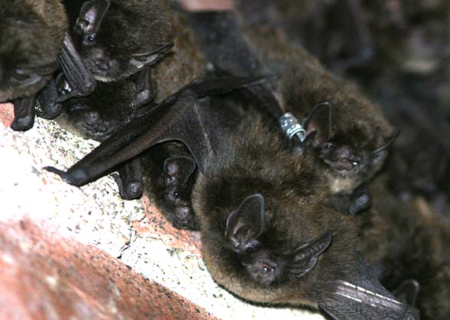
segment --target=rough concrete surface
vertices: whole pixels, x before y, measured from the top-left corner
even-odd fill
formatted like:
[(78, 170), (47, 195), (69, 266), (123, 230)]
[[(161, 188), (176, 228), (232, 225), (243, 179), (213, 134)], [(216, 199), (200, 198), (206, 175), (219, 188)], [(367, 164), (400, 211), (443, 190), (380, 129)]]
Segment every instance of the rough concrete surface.
[[(96, 146), (97, 142), (82, 139), (62, 130), (55, 122), (37, 119), (34, 128), (24, 133), (15, 132), (9, 129), (13, 113), (11, 105), (3, 104), (0, 109), (0, 278), (9, 273), (8, 263), (17, 263), (26, 266), (27, 280), (14, 282), (0, 282), (0, 319), (9, 319), (10, 304), (1, 299), (11, 288), (39, 284), (46, 293), (63, 292), (69, 287), (75, 291), (76, 299), (52, 299), (48, 294), (32, 295), (33, 299), (38, 299), (41, 306), (49, 302), (58, 311), (58, 304), (68, 303), (75, 313), (92, 306), (105, 313), (98, 313), (100, 319), (139, 319), (138, 306), (130, 308), (136, 313), (107, 312), (104, 304), (112, 302), (123, 307), (122, 298), (129, 297), (126, 303), (139, 304), (143, 298), (133, 300), (136, 292), (133, 286), (121, 288), (121, 296), (106, 299), (116, 291), (106, 288), (100, 296), (95, 291), (79, 291), (82, 285), (75, 284), (78, 272), (80, 277), (90, 279), (89, 269), (98, 276), (95, 280), (101, 286), (101, 278), (111, 276), (102, 266), (111, 263), (120, 270), (121, 278), (131, 283), (135, 277), (143, 295), (154, 295), (154, 299), (161, 299), (160, 290), (173, 291), (177, 301), (183, 301), (186, 313), (182, 316), (172, 311), (174, 303), (155, 303), (151, 308), (168, 308), (160, 313), (168, 315), (151, 319), (206, 319), (212, 316), (222, 319), (324, 319), (321, 315), (302, 310), (260, 307), (243, 302), (215, 284), (204, 266), (199, 251), (200, 241), (198, 233), (177, 230), (171, 227), (148, 199), (124, 202), (118, 195), (116, 184), (110, 175), (81, 188), (70, 186), (54, 175), (43, 170), (44, 166), (54, 166), (61, 169), (66, 169)], [(62, 283), (47, 277), (41, 272), (33, 272), (34, 263), (38, 262), (35, 267), (40, 268), (47, 257), (50, 268), (59, 274), (69, 265), (69, 273)], [(57, 311), (52, 317), (29, 316), (15, 319), (70, 319)], [(23, 306), (27, 301), (22, 294), (11, 296)], [(74, 258), (74, 248), (88, 252)], [(41, 283), (49, 283), (61, 290), (52, 291)], [(86, 260), (87, 266), (80, 262), (100, 255), (98, 262)], [(193, 315), (188, 310), (200, 310), (201, 316)], [(134, 271), (150, 280), (146, 283)], [(118, 286), (117, 279), (113, 277), (110, 282)], [(19, 228), (25, 222), (29, 228)], [(120, 261), (132, 269), (124, 268)], [(153, 287), (157, 283), (165, 287)], [(188, 307), (186, 301), (191, 301), (192, 305)], [(85, 304), (79, 300), (88, 299)], [(53, 263), (56, 256), (59, 262)], [(16, 276), (21, 273), (14, 273), (10, 276)], [(178, 298), (177, 293), (186, 299)], [(12, 231), (8, 234), (8, 225)], [(25, 251), (29, 256), (23, 257)]]

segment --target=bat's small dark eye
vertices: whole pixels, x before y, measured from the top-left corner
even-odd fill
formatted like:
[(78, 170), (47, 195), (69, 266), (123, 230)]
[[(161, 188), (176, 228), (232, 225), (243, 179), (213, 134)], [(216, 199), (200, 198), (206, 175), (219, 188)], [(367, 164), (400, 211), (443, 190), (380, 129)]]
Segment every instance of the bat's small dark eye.
[(96, 43), (96, 34), (94, 33), (87, 35), (83, 38), (83, 43), (86, 45), (92, 45)]
[(333, 146), (333, 143), (325, 143), (324, 146), (325, 149), (329, 149), (333, 148), (334, 144)]
[(246, 253), (250, 254), (255, 252), (255, 250), (256, 252), (255, 247), (251, 246), (246, 248)]
[(275, 270), (271, 267), (267, 265), (265, 265), (264, 267), (263, 265), (262, 271), (263, 275), (264, 273), (265, 275), (270, 273), (274, 271)]
[(174, 196), (178, 198), (179, 196), (179, 192), (175, 191), (174, 194)]

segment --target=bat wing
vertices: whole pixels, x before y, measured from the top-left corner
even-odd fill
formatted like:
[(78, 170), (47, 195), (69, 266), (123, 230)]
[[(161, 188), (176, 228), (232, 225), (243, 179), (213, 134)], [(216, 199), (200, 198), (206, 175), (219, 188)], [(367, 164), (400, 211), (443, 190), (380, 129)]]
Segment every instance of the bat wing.
[(359, 259), (356, 273), (350, 281), (339, 280), (328, 284), (330, 287), (327, 292), (331, 291), (331, 295), (325, 295), (326, 298), (319, 302), (321, 308), (334, 319), (339, 320), (379, 319), (388, 320), (413, 320), (420, 319), (419, 312), (415, 309), (399, 301), (378, 282), (370, 266), (363, 260)]
[[(249, 46), (243, 36), (235, 12), (196, 12), (188, 14), (189, 22), (195, 33), (197, 39), (206, 56), (217, 72), (224, 74), (235, 76), (255, 76), (261, 73), (263, 69), (254, 52)], [(247, 95), (258, 102), (261, 107), (261, 111), (277, 122), (282, 121), (285, 114), (272, 88), (266, 82), (249, 87), (246, 91)], [(304, 139), (296, 132), (292, 136), (286, 135), (299, 149), (303, 149), (302, 143)]]
[(81, 57), (76, 50), (70, 35), (66, 34), (63, 42), (63, 46), (59, 58), (60, 62), (65, 78), (65, 79), (70, 87), (69, 93), (62, 96), (58, 99), (59, 103), (63, 102), (74, 97), (86, 96), (92, 93), (95, 89), (96, 85), (96, 81), (91, 73), (86, 68)]
[(148, 112), (138, 117), (120, 129), (89, 154), (65, 172), (52, 167), (46, 167), (46, 169), (59, 175), (70, 184), (79, 186), (90, 182), (114, 169), (118, 165), (137, 156), (150, 147), (163, 142), (177, 140), (183, 142), (190, 151), (200, 170), (203, 171), (204, 165), (208, 158), (215, 153), (214, 144), (216, 138), (220, 139), (221, 129), (220, 119), (211, 115), (209, 106), (203, 98), (210, 95), (226, 93), (250, 84), (259, 82), (264, 79), (260, 77), (245, 78), (233, 77), (227, 77), (219, 79), (204, 81), (196, 80), (185, 87), (159, 104), (155, 104)]

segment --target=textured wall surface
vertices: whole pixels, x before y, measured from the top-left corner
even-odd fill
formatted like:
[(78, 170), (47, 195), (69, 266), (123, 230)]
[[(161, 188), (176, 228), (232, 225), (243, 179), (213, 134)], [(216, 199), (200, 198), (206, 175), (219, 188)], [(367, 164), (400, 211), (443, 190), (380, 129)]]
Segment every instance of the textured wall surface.
[(199, 234), (173, 229), (148, 200), (123, 202), (119, 196), (114, 180), (109, 176), (80, 188), (67, 185), (58, 177), (41, 169), (49, 165), (63, 169), (67, 168), (95, 147), (97, 142), (84, 140), (64, 131), (55, 122), (37, 119), (34, 129), (24, 133), (15, 132), (8, 128), (13, 118), (12, 105), (2, 104), (0, 110), (0, 319), (70, 319), (137, 319), (243, 319), (324, 319), (321, 315), (301, 310), (261, 307), (243, 302), (215, 284), (204, 266), (199, 251), (200, 244)]

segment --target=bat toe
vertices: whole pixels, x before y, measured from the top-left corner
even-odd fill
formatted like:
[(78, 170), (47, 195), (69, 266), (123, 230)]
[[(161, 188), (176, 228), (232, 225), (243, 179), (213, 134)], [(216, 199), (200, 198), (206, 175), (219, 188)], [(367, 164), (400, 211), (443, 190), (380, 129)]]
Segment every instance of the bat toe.
[(195, 230), (199, 230), (195, 217), (193, 210), (188, 206), (180, 206), (175, 209), (175, 210), (172, 221), (171, 221), (174, 226), (175, 227), (179, 229), (184, 229), (193, 231)]
[(131, 182), (123, 186), (119, 191), (121, 197), (125, 200), (132, 200), (141, 198), (143, 193), (143, 184), (140, 182), (135, 181), (137, 182)]

